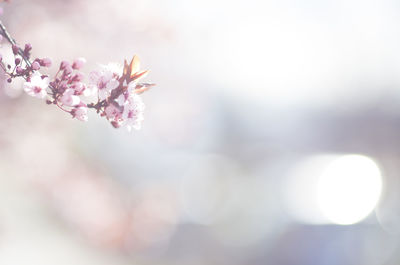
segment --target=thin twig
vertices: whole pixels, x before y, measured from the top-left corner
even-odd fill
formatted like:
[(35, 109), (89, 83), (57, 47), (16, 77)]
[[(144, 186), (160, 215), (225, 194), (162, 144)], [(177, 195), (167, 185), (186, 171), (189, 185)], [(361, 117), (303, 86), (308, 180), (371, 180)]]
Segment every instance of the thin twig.
[(2, 22), (1, 20), (0, 22), (0, 34), (7, 39), (9, 43), (18, 47), (18, 53), (23, 59), (28, 66), (31, 67), (31, 63), (30, 61), (25, 55), (22, 49), (18, 46), (16, 42), (11, 36)]

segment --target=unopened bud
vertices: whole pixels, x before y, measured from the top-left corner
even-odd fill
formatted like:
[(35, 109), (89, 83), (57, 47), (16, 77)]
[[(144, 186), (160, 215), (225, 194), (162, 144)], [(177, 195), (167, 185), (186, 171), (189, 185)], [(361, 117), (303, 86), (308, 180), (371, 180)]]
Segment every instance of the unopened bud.
[(84, 58), (79, 58), (75, 60), (74, 61), (72, 67), (73, 69), (78, 70), (83, 67), (83, 66), (86, 62), (86, 59)]
[(71, 66), (69, 65), (67, 65), (64, 69), (64, 74), (66, 75), (70, 75), (68, 74), (72, 73), (73, 70)]
[(62, 61), (60, 65), (60, 70), (64, 70), (67, 66), (70, 66), (69, 62), (65, 61)]
[(40, 64), (36, 61), (35, 60), (32, 64), (32, 69), (35, 70), (39, 70), (40, 68)]
[(17, 74), (21, 74), (25, 71), (21, 68), (23, 67), (17, 66), (16, 68), (16, 72)]
[(32, 48), (31, 44), (27, 43), (29, 44), (25, 44), (25, 47), (23, 52), (24, 56), (28, 57), (30, 56), (30, 52)]
[(50, 58), (44, 58), (39, 61), (39, 62), (41, 66), (46, 67), (50, 67), (52, 64), (52, 62)]
[(14, 55), (17, 55), (19, 51), (19, 49), (17, 45), (12, 45), (12, 50)]
[(83, 74), (79, 73), (77, 73), (73, 75), (72, 80), (72, 81), (77, 82), (82, 81), (83, 79)]
[(29, 43), (25, 44), (25, 46), (24, 51), (28, 51), (28, 52), (32, 49), (32, 45)]

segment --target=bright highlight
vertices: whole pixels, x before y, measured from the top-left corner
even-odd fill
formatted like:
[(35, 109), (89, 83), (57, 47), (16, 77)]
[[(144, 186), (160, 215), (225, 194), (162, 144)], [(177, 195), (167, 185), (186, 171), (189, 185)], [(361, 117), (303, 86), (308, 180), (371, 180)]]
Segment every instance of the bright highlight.
[(330, 163), (318, 181), (317, 196), (320, 209), (326, 218), (332, 222), (337, 224), (346, 225), (357, 223), (367, 217), (374, 209), (380, 197), (382, 186), (382, 179), (380, 170), (374, 161), (367, 157), (359, 155), (345, 155), (337, 159)]

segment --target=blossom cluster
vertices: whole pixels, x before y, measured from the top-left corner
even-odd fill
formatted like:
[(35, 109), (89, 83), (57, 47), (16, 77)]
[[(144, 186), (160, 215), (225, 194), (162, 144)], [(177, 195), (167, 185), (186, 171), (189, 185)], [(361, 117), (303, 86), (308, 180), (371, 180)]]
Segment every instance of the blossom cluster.
[[(23, 90), (29, 95), (36, 98), (45, 100), (48, 105), (53, 104), (76, 119), (83, 121), (88, 121), (88, 109), (94, 109), (101, 117), (105, 117), (115, 128), (125, 127), (130, 131), (134, 129), (140, 129), (143, 120), (144, 104), (140, 95), (155, 84), (139, 82), (149, 71), (140, 71), (140, 62), (137, 56), (133, 57), (129, 64), (125, 59), (124, 66), (115, 64), (101, 65), (99, 70), (92, 71), (89, 75), (89, 82), (84, 82), (85, 76), (81, 69), (87, 61), (83, 58), (78, 58), (72, 62), (62, 61), (54, 77), (39, 72), (44, 68), (50, 68), (53, 62), (48, 58), (36, 58), (31, 60), (32, 45), (27, 44), (22, 48), (16, 44), (0, 21), (0, 34), (10, 42), (15, 61), (6, 63), (0, 53), (0, 66), (7, 77), (7, 82), (11, 83), (16, 78), (24, 78)], [(93, 102), (85, 102), (94, 98)]]
[(125, 60), (123, 69), (114, 64), (111, 64), (101, 67), (102, 69), (98, 71), (94, 71), (90, 73), (90, 88), (95, 91), (97, 91), (98, 100), (96, 104), (91, 104), (87, 106), (90, 107), (95, 108), (100, 115), (105, 116), (115, 128), (125, 126), (129, 131), (132, 129), (140, 129), (141, 123), (143, 119), (144, 103), (139, 95), (154, 85), (150, 83), (139, 83), (139, 80), (145, 76), (149, 71), (140, 71), (140, 62), (138, 57), (134, 56), (129, 64)]

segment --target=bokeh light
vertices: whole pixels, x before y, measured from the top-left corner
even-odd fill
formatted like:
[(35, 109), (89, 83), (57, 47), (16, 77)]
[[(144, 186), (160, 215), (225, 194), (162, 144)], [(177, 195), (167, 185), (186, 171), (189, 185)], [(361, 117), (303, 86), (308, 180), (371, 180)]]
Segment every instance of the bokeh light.
[(353, 224), (360, 221), (370, 214), (375, 207), (379, 199), (382, 188), (382, 179), (380, 170), (375, 162), (366, 156), (358, 155), (318, 155), (303, 160), (293, 169), (284, 186), (284, 190), (288, 212), (297, 220), (302, 222), (314, 224)]
[(318, 185), (318, 203), (323, 213), (328, 219), (334, 223), (344, 225), (357, 223), (369, 215), (376, 205), (380, 196), (382, 185), (381, 173), (376, 163), (371, 159), (367, 157), (359, 155), (347, 155), (334, 160), (326, 169), (323, 175), (320, 177)]

